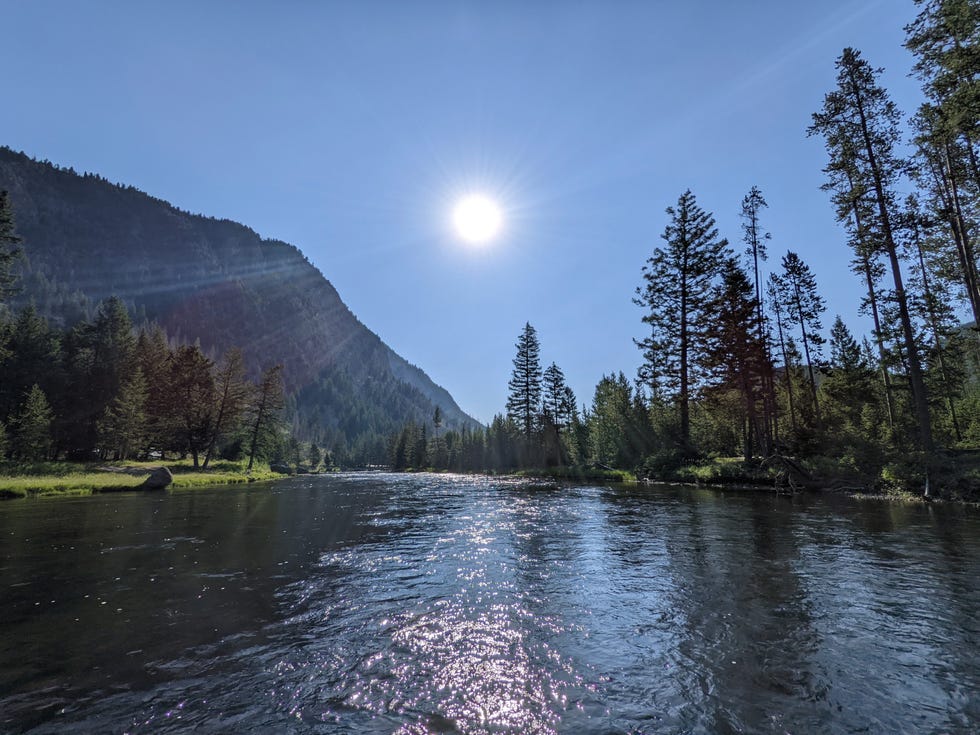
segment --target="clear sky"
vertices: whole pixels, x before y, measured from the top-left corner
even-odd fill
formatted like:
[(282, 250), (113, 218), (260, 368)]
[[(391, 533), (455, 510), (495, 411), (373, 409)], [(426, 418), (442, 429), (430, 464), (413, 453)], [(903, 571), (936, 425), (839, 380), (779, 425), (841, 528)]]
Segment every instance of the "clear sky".
[[(644, 334), (632, 292), (666, 222), (664, 209), (690, 187), (730, 240), (738, 242), (740, 200), (752, 185), (760, 186), (770, 205), (764, 221), (775, 257), (793, 248), (811, 265), (828, 300), (826, 327), (839, 312), (857, 334), (868, 330), (857, 313), (861, 284), (848, 270), (849, 253), (822, 184), (823, 142), (804, 136), (811, 115), (834, 84), (834, 62), (844, 46), (858, 47), (873, 65), (886, 67), (885, 83), (906, 113), (921, 101), (901, 29), (916, 15), (912, 0), (520, 1), (182, 2), (0, 0), (2, 92), (0, 144), (142, 189), (193, 212), (228, 218), (299, 246), (333, 283), (354, 313), (392, 347), (451, 391), (463, 409), (485, 422), (503, 408), (516, 338), (527, 320), (539, 330), (543, 364), (559, 363), (582, 404), (602, 374), (621, 370), (633, 378), (640, 358), (631, 340)], [(507, 222), (498, 240), (478, 248), (461, 242), (450, 227), (453, 202), (472, 189), (499, 199)]]

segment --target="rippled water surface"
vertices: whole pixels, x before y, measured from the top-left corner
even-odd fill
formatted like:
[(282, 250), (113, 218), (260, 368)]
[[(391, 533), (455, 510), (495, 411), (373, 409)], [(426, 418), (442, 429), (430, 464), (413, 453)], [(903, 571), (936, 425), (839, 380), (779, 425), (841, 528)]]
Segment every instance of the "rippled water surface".
[(578, 486), (543, 492), (504, 481), (451, 476), (361, 474), (295, 479), (261, 487), (0, 503), (0, 732), (61, 732), (530, 733), (974, 733), (980, 730), (980, 511), (811, 496), (790, 498), (677, 488), (646, 489)]

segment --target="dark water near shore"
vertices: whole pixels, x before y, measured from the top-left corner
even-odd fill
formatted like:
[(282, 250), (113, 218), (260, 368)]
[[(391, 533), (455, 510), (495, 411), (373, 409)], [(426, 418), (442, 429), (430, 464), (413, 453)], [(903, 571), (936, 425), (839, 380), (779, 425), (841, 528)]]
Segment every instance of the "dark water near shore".
[(679, 488), (572, 487), (556, 491), (527, 491), (514, 484), (470, 477), (368, 474), (294, 479), (270, 485), (155, 494), (2, 503), (0, 515), (0, 732), (457, 733), (974, 733), (980, 730), (980, 510), (917, 506), (813, 496), (791, 498)]

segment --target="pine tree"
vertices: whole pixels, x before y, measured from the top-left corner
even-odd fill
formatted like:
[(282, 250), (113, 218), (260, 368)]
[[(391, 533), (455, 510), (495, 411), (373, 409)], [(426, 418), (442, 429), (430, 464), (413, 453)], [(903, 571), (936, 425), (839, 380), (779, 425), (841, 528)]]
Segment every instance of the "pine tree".
[[(969, 164), (968, 145), (959, 140), (944, 116), (944, 111), (936, 105), (923, 104), (914, 118), (916, 153), (910, 172), (922, 191), (927, 193), (929, 205), (938, 220), (943, 221), (948, 228), (956, 256), (956, 267), (975, 322), (980, 324), (980, 281), (972, 237), (977, 233), (977, 215), (974, 207), (971, 211), (969, 187), (967, 183)], [(974, 200), (977, 191), (974, 185)]]
[(175, 417), (172, 410), (171, 367), (173, 356), (168, 343), (166, 335), (160, 327), (154, 327), (150, 332), (141, 331), (137, 339), (136, 358), (137, 365), (143, 374), (147, 385), (147, 395), (145, 407), (146, 421), (146, 428), (145, 432), (147, 453), (153, 449), (160, 451), (162, 458), (167, 450), (174, 449)]
[(821, 315), (826, 309), (824, 300), (818, 291), (815, 278), (809, 268), (796, 253), (789, 251), (782, 259), (782, 274), (774, 277), (773, 281), (776, 287), (776, 296), (790, 321), (794, 322), (800, 331), (806, 365), (806, 374), (810, 390), (814, 414), (817, 424), (821, 424), (815, 374), (821, 346), (824, 340), (820, 333), (822, 329)]
[(877, 245), (888, 261), (894, 282), (894, 294), (902, 335), (904, 360), (908, 367), (909, 381), (920, 446), (929, 454), (933, 446), (929, 405), (918, 346), (910, 314), (894, 235), (895, 189), (905, 165), (895, 150), (901, 139), (900, 114), (884, 88), (876, 83), (881, 70), (874, 70), (856, 50), (847, 47), (837, 62), (837, 89), (827, 94), (822, 109), (813, 115), (813, 123), (807, 132), (824, 136), (831, 162), (825, 170), (834, 189), (838, 212), (857, 195), (854, 191), (855, 185), (865, 192), (873, 207), (874, 221), (868, 225)]
[(874, 402), (875, 396), (872, 380), (872, 370), (866, 359), (863, 350), (839, 316), (836, 316), (830, 332), (830, 361), (828, 375), (820, 388), (830, 401), (829, 410), (832, 417), (840, 417), (836, 422), (832, 419), (832, 423), (844, 425), (832, 427), (836, 433), (846, 428), (861, 429), (861, 419), (865, 406)]
[(312, 442), (309, 448), (307, 457), (311, 471), (315, 472), (323, 461), (323, 452), (315, 442)]
[(191, 454), (195, 468), (199, 467), (200, 455), (206, 448), (214, 427), (215, 386), (212, 361), (205, 356), (197, 345), (179, 347), (175, 352), (171, 365), (171, 409), (181, 450)]
[(48, 393), (53, 393), (57, 382), (57, 375), (60, 359), (60, 343), (57, 333), (51, 330), (46, 320), (38, 314), (34, 306), (30, 305), (21, 310), (9, 330), (6, 343), (9, 356), (0, 363), (0, 419), (9, 417), (22, 401), (25, 394), (36, 382)]
[(759, 420), (758, 407), (762, 399), (767, 371), (767, 360), (764, 345), (759, 336), (758, 323), (759, 313), (753, 287), (744, 271), (731, 259), (726, 265), (717, 295), (708, 305), (707, 311), (712, 315), (707, 333), (705, 364), (713, 376), (713, 387), (717, 390), (735, 389), (742, 398), (745, 418), (742, 423), (743, 455), (747, 463), (753, 458), (755, 446), (761, 448), (765, 445), (764, 429)]
[(830, 369), (847, 372), (851, 372), (865, 367), (864, 360), (861, 347), (846, 326), (839, 315), (837, 315), (830, 331)]
[(962, 435), (955, 405), (965, 377), (962, 367), (962, 343), (958, 328), (959, 320), (950, 303), (948, 287), (941, 271), (933, 267), (926, 254), (930, 228), (933, 224), (921, 211), (918, 200), (914, 195), (908, 195), (899, 223), (904, 246), (912, 256), (913, 264), (910, 272), (919, 289), (919, 297), (910, 304), (911, 310), (916, 311), (929, 337), (929, 344), (924, 350), (927, 365), (932, 364), (926, 375), (931, 395), (943, 396), (955, 441), (962, 441)]
[(650, 450), (650, 430), (648, 412), (642, 396), (637, 396), (624, 374), (620, 373), (602, 377), (596, 387), (591, 410), (588, 415), (590, 449), (589, 454), (597, 464), (610, 468), (633, 469), (639, 465), (643, 458)]
[(542, 391), (542, 374), (539, 357), (540, 348), (535, 328), (527, 322), (515, 346), (517, 351), (513, 363), (513, 369), (511, 378), (508, 384), (509, 394), (506, 406), (508, 418), (514, 421), (528, 443), (537, 427), (537, 416), (540, 406)]
[(298, 439), (290, 435), (286, 443), (286, 457), (294, 466), (297, 473), (299, 472), (302, 461), (301, 451), (302, 449), (301, 445)]
[(249, 456), (247, 471), (252, 470), (256, 456), (275, 434), (279, 414), (284, 404), (284, 391), (282, 379), (282, 365), (277, 365), (264, 371), (254, 394), (248, 410)]
[(105, 450), (110, 450), (117, 459), (124, 460), (130, 458), (136, 450), (144, 445), (146, 426), (146, 416), (147, 384), (140, 368), (136, 367), (133, 372), (124, 379), (119, 393), (106, 409), (104, 414), (97, 426), (100, 446)]
[(642, 351), (644, 361), (639, 372), (640, 380), (649, 385), (654, 397), (669, 396), (676, 406), (679, 418), (679, 441), (684, 446), (690, 445), (690, 403), (705, 374), (702, 363), (705, 347), (705, 331), (709, 318), (705, 309), (713, 294), (713, 287), (730, 253), (727, 241), (719, 238), (712, 215), (699, 207), (693, 194), (688, 189), (679, 199), (677, 205), (666, 210), (670, 220), (662, 236), (666, 246), (656, 249), (642, 271), (644, 283), (636, 289), (635, 303), (645, 309), (642, 321), (650, 327), (650, 336), (635, 342)]
[[(873, 336), (876, 344), (889, 425), (893, 429), (895, 425), (895, 414), (892, 384), (885, 343), (885, 333), (881, 317), (879, 280), (884, 276), (884, 268), (879, 261), (875, 241), (865, 223), (873, 221), (874, 211), (863, 190), (855, 186), (853, 170), (849, 162), (850, 153), (841, 160), (840, 183), (846, 186), (849, 194), (839, 193), (837, 197), (838, 220), (844, 222), (848, 235), (848, 243), (856, 255), (851, 262), (851, 270), (863, 278), (867, 292), (862, 300), (861, 311), (871, 315), (873, 323)], [(822, 188), (833, 190), (833, 184), (824, 184)]]
[(232, 348), (225, 355), (215, 377), (215, 386), (216, 402), (214, 410), (214, 419), (210, 428), (210, 434), (203, 464), (204, 469), (208, 468), (216, 445), (220, 438), (232, 432), (236, 429), (250, 397), (251, 387), (246, 380), (244, 359), (240, 349)]
[(410, 456), (409, 460), (412, 468), (419, 469), (425, 469), (429, 464), (427, 430), (424, 423), (416, 428), (410, 447)]
[[(761, 210), (769, 207), (759, 188), (754, 185), (743, 199), (741, 213), (743, 237), (746, 247), (745, 254), (751, 258), (752, 275), (754, 282), (754, 294), (757, 308), (756, 321), (759, 342), (763, 347), (765, 354), (765, 365), (771, 368), (772, 362), (764, 310), (760, 261), (768, 260), (767, 243), (771, 238), (770, 233), (764, 230), (760, 222)], [(765, 445), (763, 449), (768, 454), (771, 450), (775, 432), (776, 420), (776, 409), (774, 379), (771, 372), (762, 376), (762, 392), (764, 439)]]
[(135, 365), (135, 348), (136, 342), (128, 312), (122, 300), (117, 297), (112, 297), (101, 303), (93, 323), (78, 326), (72, 339), (74, 345), (67, 355), (71, 360), (69, 364), (75, 395), (70, 398), (75, 408), (71, 411), (75, 449), (94, 449), (98, 443), (97, 424), (104, 416), (106, 409), (119, 393), (124, 377), (130, 373)]
[(770, 274), (767, 286), (768, 303), (772, 309), (775, 320), (777, 340), (780, 350), (783, 366), (783, 382), (787, 397), (791, 428), (794, 434), (798, 429), (791, 371), (790, 350), (788, 346), (787, 334), (784, 329), (785, 315), (779, 299), (780, 282), (776, 274)]
[(26, 393), (22, 406), (11, 422), (14, 433), (13, 447), (15, 456), (20, 459), (30, 461), (40, 461), (48, 458), (51, 441), (51, 429), (53, 414), (45, 394), (35, 383)]
[(948, 131), (962, 136), (967, 146), (967, 154), (974, 176), (978, 177), (975, 146), (980, 136), (980, 8), (975, 0), (914, 0), (922, 9), (914, 21), (906, 27), (906, 47), (917, 57), (913, 71), (923, 83), (923, 88), (928, 97), (942, 109)]

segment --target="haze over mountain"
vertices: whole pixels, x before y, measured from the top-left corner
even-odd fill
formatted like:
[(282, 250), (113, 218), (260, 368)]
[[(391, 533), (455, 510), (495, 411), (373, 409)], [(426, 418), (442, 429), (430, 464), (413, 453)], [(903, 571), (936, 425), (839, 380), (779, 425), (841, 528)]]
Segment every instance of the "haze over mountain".
[(384, 436), (411, 420), (429, 420), (438, 405), (450, 427), (477, 426), (477, 422), (462, 411), (450, 394), (398, 355), (353, 315), (332, 285), (298, 248), (284, 242), (264, 239), (243, 224), (187, 213), (136, 189), (113, 184), (94, 174), (81, 175), (0, 147), (0, 189), (8, 189), (27, 258), (18, 303), (33, 301), (45, 316), (64, 327), (91, 315), (100, 300), (116, 294), (125, 301), (137, 323), (158, 322), (174, 340), (199, 343), (216, 357), (233, 345), (241, 348), (252, 373), (282, 361), (296, 432), (331, 445), (378, 446)]

